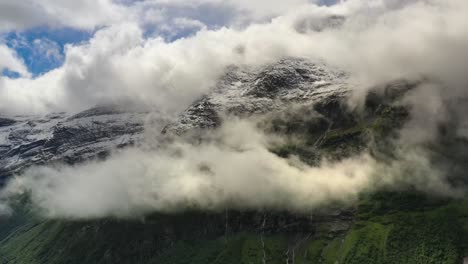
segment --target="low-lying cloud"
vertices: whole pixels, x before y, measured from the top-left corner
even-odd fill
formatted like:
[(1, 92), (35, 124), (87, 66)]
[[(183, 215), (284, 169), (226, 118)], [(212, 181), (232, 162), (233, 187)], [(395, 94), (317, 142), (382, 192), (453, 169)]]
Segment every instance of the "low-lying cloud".
[(208, 132), (202, 137), (202, 141), (184, 137), (167, 140), (164, 135), (142, 147), (134, 147), (116, 152), (104, 161), (92, 161), (82, 164), (33, 167), (11, 179), (0, 194), (0, 209), (2, 214), (12, 214), (10, 203), (25, 194), (41, 215), (49, 218), (90, 219), (110, 217), (125, 218), (141, 217), (154, 212), (174, 213), (186, 210), (200, 210), (217, 211), (226, 209), (253, 210), (283, 210), (306, 212), (334, 203), (353, 205), (361, 193), (385, 188), (395, 189), (408, 188), (438, 196), (461, 198), (467, 193), (464, 185), (452, 185), (448, 179), (450, 174), (433, 164), (427, 151), (420, 142), (406, 145), (396, 145), (396, 159), (377, 160), (365, 151), (339, 161), (328, 161), (324, 159), (318, 166), (311, 166), (302, 162), (298, 157), (283, 158), (271, 152), (271, 148), (285, 143), (283, 138), (266, 134), (251, 120), (227, 119), (219, 129)]
[(313, 209), (331, 200), (344, 202), (356, 199), (359, 192), (370, 186), (372, 173), (375, 168), (373, 160), (366, 155), (348, 159), (335, 163), (325, 162), (318, 167), (309, 167), (298, 160), (281, 158), (269, 151), (270, 139), (253, 126), (251, 122), (237, 120), (228, 122), (219, 130), (206, 137), (200, 145), (180, 140), (157, 149), (147, 150), (136, 148), (122, 151), (106, 161), (74, 166), (42, 167), (31, 168), (13, 180), (3, 192), (4, 198), (13, 197), (24, 192), (28, 193), (33, 204), (39, 208), (43, 214), (49, 217), (80, 218), (113, 217), (134, 217), (155, 211), (172, 212), (187, 209), (216, 210), (225, 208), (244, 209), (277, 209), (284, 208), (301, 211)]

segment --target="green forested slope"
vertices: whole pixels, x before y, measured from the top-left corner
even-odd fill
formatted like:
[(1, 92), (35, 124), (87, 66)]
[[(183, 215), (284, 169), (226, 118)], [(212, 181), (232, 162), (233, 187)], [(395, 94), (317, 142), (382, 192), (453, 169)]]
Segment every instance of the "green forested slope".
[(343, 233), (335, 233), (317, 228), (312, 233), (261, 231), (254, 227), (223, 234), (224, 213), (206, 215), (195, 213), (168, 216), (155, 215), (143, 221), (117, 220), (75, 222), (42, 220), (34, 218), (9, 231), (2, 230), (3, 239), (0, 243), (0, 263), (165, 263), (169, 264), (246, 263), (268, 263), (294, 263), (315, 263), (460, 263), (463, 256), (467, 253), (468, 201), (429, 201), (423, 196), (406, 195), (405, 193), (387, 193), (362, 197), (356, 218), (350, 230)]

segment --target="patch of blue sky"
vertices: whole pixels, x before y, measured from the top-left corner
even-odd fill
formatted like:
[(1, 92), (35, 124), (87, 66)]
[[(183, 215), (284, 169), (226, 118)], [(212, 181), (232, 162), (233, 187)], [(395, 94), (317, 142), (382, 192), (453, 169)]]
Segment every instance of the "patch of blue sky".
[[(83, 31), (70, 28), (59, 28), (39, 27), (20, 32), (11, 32), (4, 34), (0, 37), (7, 46), (16, 51), (17, 55), (23, 60), (26, 66), (33, 77), (40, 75), (59, 67), (63, 64), (65, 58), (64, 53), (65, 45), (70, 44), (76, 44), (90, 39), (95, 32)], [(13, 78), (17, 77), (20, 75), (9, 70), (4, 70), (1, 75)]]
[(336, 4), (340, 1), (338, 0), (321, 0), (317, 3), (320, 5), (331, 6)]
[(7, 69), (3, 69), (1, 73), (0, 74), (1, 76), (5, 76), (12, 79), (15, 79), (20, 77), (20, 74), (17, 72)]

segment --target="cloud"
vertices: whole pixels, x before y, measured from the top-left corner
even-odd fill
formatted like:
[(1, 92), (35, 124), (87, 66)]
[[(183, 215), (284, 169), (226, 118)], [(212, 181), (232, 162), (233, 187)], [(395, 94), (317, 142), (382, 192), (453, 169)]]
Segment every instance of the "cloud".
[(295, 157), (282, 158), (269, 151), (271, 147), (281, 143), (283, 139), (262, 132), (254, 120), (227, 119), (218, 130), (206, 132), (201, 141), (183, 137), (168, 141), (162, 135), (152, 135), (151, 142), (145, 142), (142, 147), (134, 147), (116, 152), (106, 161), (93, 161), (72, 166), (67, 165), (41, 166), (28, 169), (8, 182), (7, 186), (0, 192), (0, 214), (11, 214), (9, 203), (26, 193), (35, 209), (45, 218), (90, 219), (111, 217), (120, 218), (136, 218), (155, 212), (173, 213), (186, 210), (206, 210), (215, 211), (227, 209), (282, 210), (305, 212), (334, 203), (350, 205), (356, 202), (360, 193), (381, 188), (399, 189), (410, 186), (419, 191), (447, 197), (462, 197), (466, 194), (465, 186), (450, 184), (447, 173), (433, 164), (424, 148), (419, 145), (401, 145), (396, 151), (398, 158), (384, 162), (377, 161), (365, 152), (339, 161), (330, 162), (324, 159), (318, 166), (308, 166)]
[[(138, 22), (117, 23), (97, 31), (95, 35), (88, 43), (67, 46), (65, 53), (65, 62), (62, 67), (35, 79), (4, 80), (0, 88), (0, 110), (8, 112), (44, 112), (58, 110), (76, 111), (106, 101), (113, 101), (124, 98), (159, 107), (164, 111), (178, 111), (212, 87), (225, 67), (232, 64), (259, 64), (274, 61), (282, 57), (293, 56), (324, 60), (349, 72), (362, 88), (393, 79), (427, 75), (449, 82), (465, 82), (466, 54), (463, 50), (468, 43), (465, 14), (468, 9), (468, 4), (459, 0), (452, 0), (441, 3), (429, 1), (411, 1), (403, 5), (390, 1), (350, 1), (330, 7), (306, 6), (291, 11), (268, 22), (250, 25), (244, 28), (229, 28), (209, 29), (203, 27), (203, 23), (186, 17), (174, 19), (171, 29), (178, 26), (186, 29), (188, 24), (201, 28), (195, 35), (169, 42), (159, 37), (145, 37), (145, 31)], [(343, 17), (344, 20), (329, 20), (330, 16)], [(241, 54), (235, 52), (241, 46), (245, 52)]]
[(77, 2), (72, 0), (30, 0), (20, 1), (0, 0), (0, 32), (5, 32), (18, 30), (22, 30), (35, 27), (45, 26), (60, 27), (65, 26), (83, 29), (93, 29), (98, 26), (110, 24), (121, 20), (125, 15), (125, 10), (118, 5), (114, 4), (112, 0), (86, 0)]
[(309, 210), (332, 200), (337, 201), (348, 202), (356, 198), (358, 193), (370, 185), (374, 162), (369, 157), (363, 156), (350, 159), (337, 163), (325, 163), (318, 167), (309, 167), (298, 161), (283, 159), (268, 151), (268, 139), (249, 122), (236, 120), (229, 122), (217, 132), (206, 137), (201, 145), (183, 141), (178, 141), (165, 147), (151, 150), (133, 149), (126, 150), (103, 162), (96, 162), (70, 167), (41, 167), (28, 170), (21, 176), (13, 180), (3, 192), (2, 197), (19, 194), (25, 191), (29, 192), (33, 203), (48, 217), (70, 218), (137, 217), (154, 211), (167, 212), (189, 209), (218, 210), (226, 208), (245, 209), (269, 209), (288, 208), (292, 210)]
[(0, 72), (7, 69), (11, 71), (16, 72), (23, 76), (28, 77), (30, 76), (26, 66), (25, 66), (23, 61), (17, 56), (16, 52), (5, 45), (0, 44), (0, 56), (2, 59), (0, 62)]
[(38, 39), (35, 39), (32, 44), (33, 45), (32, 49), (34, 54), (32, 55), (35, 56), (41, 56), (41, 57), (46, 59), (49, 63), (53, 63), (55, 64), (63, 60), (63, 56), (61, 53), (60, 48), (58, 44), (46, 38), (42, 38)]
[(155, 21), (154, 15), (158, 16), (164, 14), (164, 19), (188, 17), (193, 20), (203, 21), (206, 25), (228, 26), (238, 23), (246, 23), (276, 16), (298, 6), (311, 3), (307, 0), (295, 0), (286, 2), (277, 0), (273, 1), (257, 0), (252, 1), (238, 0), (223, 1), (219, 0), (191, 0), (187, 1), (171, 0), (146, 0), (142, 1), (126, 0), (115, 1), (111, 0), (84, 0), (79, 2), (71, 0), (28, 0), (20, 1), (0, 0), (0, 32), (19, 31), (42, 26), (59, 27), (69, 27), (79, 29), (90, 30), (119, 23), (123, 21), (132, 22), (138, 22), (144, 25)]
[(171, 14), (172, 17), (185, 16), (206, 22), (204, 24), (221, 26), (244, 25), (247, 23), (257, 22), (283, 14), (298, 7), (312, 3), (312, 1), (306, 0), (294, 0), (288, 1), (272, 0), (268, 1), (264, 0), (255, 0), (251, 1), (243, 0), (190, 0), (186, 1), (178, 0), (147, 0), (137, 2), (132, 5), (131, 2), (127, 2), (128, 6), (133, 7), (134, 11), (143, 12), (146, 10), (162, 10)]
[[(163, 38), (144, 39), (144, 33), (138, 24), (128, 23), (111, 26), (101, 30), (85, 45), (66, 46), (64, 66), (33, 79), (26, 78), (14, 80), (5, 79), (0, 89), (0, 93), (5, 95), (0, 100), (0, 109), (5, 112), (42, 112), (62, 110), (75, 111), (103, 102), (130, 99), (146, 105), (153, 105), (163, 112), (176, 112), (182, 110), (204, 93), (213, 87), (219, 76), (223, 73), (226, 66), (233, 64), (250, 64), (254, 65), (273, 61), (288, 55), (295, 49), (299, 52), (303, 50), (304, 46), (288, 45), (289, 41), (285, 36), (298, 34), (288, 28), (281, 29), (284, 34), (272, 35), (270, 29), (274, 29), (276, 25), (261, 25), (250, 27), (245, 30), (239, 30), (224, 28), (215, 31), (209, 30), (201, 30), (195, 36), (167, 43)], [(240, 46), (244, 47), (244, 53), (236, 52)], [(262, 46), (261, 50), (256, 48)]]

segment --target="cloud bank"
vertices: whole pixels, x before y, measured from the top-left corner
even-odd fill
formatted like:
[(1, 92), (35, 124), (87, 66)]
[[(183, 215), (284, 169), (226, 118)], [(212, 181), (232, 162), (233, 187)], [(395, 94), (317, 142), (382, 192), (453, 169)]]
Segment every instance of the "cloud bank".
[(357, 198), (357, 194), (371, 184), (371, 174), (374, 168), (372, 159), (364, 155), (337, 163), (326, 163), (316, 168), (310, 167), (295, 160), (282, 159), (268, 150), (268, 138), (247, 121), (231, 121), (213, 134), (208, 136), (202, 145), (179, 141), (157, 150), (128, 149), (103, 162), (94, 162), (74, 167), (52, 167), (32, 168), (13, 181), (2, 194), (8, 196), (28, 192), (33, 203), (48, 217), (72, 218), (121, 217), (135, 217), (156, 211), (163, 212), (175, 212), (186, 209), (219, 210), (224, 208), (247, 209), (270, 209), (287, 208), (300, 211), (312, 209), (329, 201), (349, 201)]
[(30, 0), (20, 1), (0, 0), (0, 32), (16, 30), (22, 30), (35, 27), (46, 26), (58, 27), (65, 26), (84, 29), (92, 29), (101, 25), (107, 25), (118, 21), (124, 17), (125, 11), (123, 8), (117, 5), (110, 0), (86, 0), (77, 2), (72, 0)]

